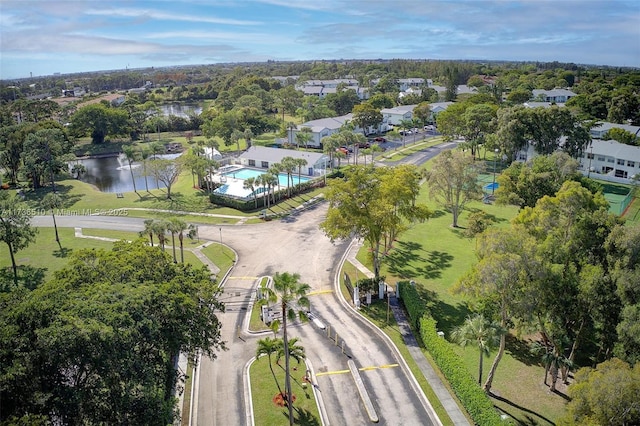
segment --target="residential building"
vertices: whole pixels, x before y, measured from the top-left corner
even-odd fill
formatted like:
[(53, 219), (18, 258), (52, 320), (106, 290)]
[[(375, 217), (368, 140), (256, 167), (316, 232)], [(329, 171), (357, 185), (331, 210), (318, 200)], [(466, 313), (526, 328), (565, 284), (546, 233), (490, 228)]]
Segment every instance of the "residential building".
[[(595, 173), (609, 177), (618, 178), (614, 181), (624, 182), (634, 178), (635, 175), (640, 175), (640, 147), (620, 143), (613, 140), (604, 140), (594, 139), (589, 147), (583, 154), (581, 158), (581, 169), (585, 172), (592, 175)], [(600, 178), (601, 176), (591, 176)]]
[(273, 164), (280, 163), (284, 157), (291, 157), (297, 159), (303, 159), (307, 161), (307, 165), (302, 170), (302, 175), (309, 176), (313, 176), (317, 175), (316, 171), (324, 170), (330, 166), (329, 161), (329, 156), (322, 153), (297, 150), (291, 150), (287, 149), (258, 146), (252, 146), (238, 157), (240, 164), (248, 167), (264, 169), (269, 169)]
[[(312, 137), (308, 144), (309, 147), (320, 148), (322, 138), (329, 136), (334, 133), (338, 132), (342, 126), (352, 120), (353, 114), (350, 113), (343, 116), (326, 118), (309, 121), (297, 126), (297, 128), (288, 130), (288, 137), (287, 139), (290, 144), (296, 144), (296, 133), (304, 127), (310, 128)], [(358, 131), (358, 126), (353, 130)]]
[(550, 90), (536, 89), (532, 90), (532, 101), (538, 101), (556, 103), (564, 103), (577, 94), (567, 89), (559, 88)]
[(592, 138), (597, 139), (602, 139), (605, 134), (610, 130), (614, 128), (619, 128), (636, 135), (636, 137), (640, 137), (640, 126), (627, 125), (623, 124), (614, 123), (606, 122), (598, 122), (590, 131)]

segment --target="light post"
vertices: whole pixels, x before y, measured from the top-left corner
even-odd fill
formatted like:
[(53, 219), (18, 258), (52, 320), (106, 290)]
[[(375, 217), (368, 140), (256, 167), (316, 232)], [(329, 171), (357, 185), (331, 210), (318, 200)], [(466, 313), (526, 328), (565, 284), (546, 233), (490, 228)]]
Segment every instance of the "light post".
[(590, 147), (589, 162), (588, 169), (588, 173), (587, 177), (590, 178), (591, 166), (591, 164), (593, 156), (593, 145), (591, 141)]
[(499, 150), (497, 147), (494, 151), (495, 155), (494, 156), (493, 178), (492, 189), (492, 195), (494, 194), (496, 182), (496, 168), (497, 158)]
[(222, 229), (220, 226), (219, 230), (220, 236), (220, 248), (221, 252), (223, 250), (222, 241)]

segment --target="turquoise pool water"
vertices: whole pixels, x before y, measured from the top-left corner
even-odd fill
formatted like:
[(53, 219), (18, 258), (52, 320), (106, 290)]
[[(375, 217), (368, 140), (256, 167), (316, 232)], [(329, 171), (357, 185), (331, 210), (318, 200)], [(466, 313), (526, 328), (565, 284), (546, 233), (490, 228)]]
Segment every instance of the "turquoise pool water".
[[(246, 180), (249, 178), (255, 178), (266, 173), (261, 170), (252, 169), (248, 168), (242, 168), (236, 170), (224, 173), (225, 176), (227, 176), (239, 179)], [(306, 182), (310, 180), (310, 178), (301, 176), (298, 180), (297, 172), (293, 174), (293, 186), (301, 182)], [(287, 185), (287, 173), (281, 173), (278, 175), (279, 185), (286, 187)]]

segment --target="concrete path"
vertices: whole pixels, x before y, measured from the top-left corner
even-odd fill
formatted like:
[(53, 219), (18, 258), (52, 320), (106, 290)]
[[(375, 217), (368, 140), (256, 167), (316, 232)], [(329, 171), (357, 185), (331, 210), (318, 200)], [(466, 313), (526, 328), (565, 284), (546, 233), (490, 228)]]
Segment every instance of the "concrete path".
[[(471, 425), (449, 391), (444, 384), (422, 352), (414, 335), (411, 329), (407, 318), (396, 297), (390, 297), (390, 306), (396, 321), (406, 344), (408, 350), (424, 376), (440, 401), (452, 421), (456, 426)], [(362, 241), (351, 245), (346, 259), (368, 278), (374, 277), (373, 273), (358, 260), (356, 258), (357, 253), (362, 246)]]

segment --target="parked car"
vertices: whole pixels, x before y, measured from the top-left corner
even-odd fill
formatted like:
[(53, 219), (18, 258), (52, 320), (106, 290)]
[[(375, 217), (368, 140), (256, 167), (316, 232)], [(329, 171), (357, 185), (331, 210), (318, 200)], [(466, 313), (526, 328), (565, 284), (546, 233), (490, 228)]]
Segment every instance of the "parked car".
[(371, 146), (369, 142), (365, 142), (361, 143), (358, 143), (358, 148), (369, 148)]
[(340, 147), (335, 149), (337, 152), (341, 152), (346, 155), (348, 156), (349, 154), (349, 150), (345, 147)]
[(412, 134), (412, 131), (410, 130), (402, 130), (398, 133), (401, 135), (407, 136)]
[(374, 142), (381, 143), (383, 143), (387, 141), (386, 138), (382, 137), (376, 137), (374, 140)]

